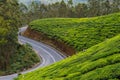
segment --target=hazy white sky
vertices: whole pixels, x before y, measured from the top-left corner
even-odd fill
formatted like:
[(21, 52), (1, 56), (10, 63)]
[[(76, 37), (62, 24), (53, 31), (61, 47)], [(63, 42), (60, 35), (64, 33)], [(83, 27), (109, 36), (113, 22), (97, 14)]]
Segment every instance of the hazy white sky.
[[(46, 4), (55, 2), (62, 1), (60, 0), (18, 0), (21, 2), (25, 3), (25, 4), (31, 1), (31, 2), (34, 1), (41, 1), (41, 2)], [(86, 0), (73, 0), (74, 3), (83, 2), (88, 1)], [(64, 0), (67, 1), (69, 0)]]
[[(41, 1), (43, 3), (48, 3), (60, 1), (62, 0), (37, 0), (37, 1)], [(21, 2), (25, 3), (30, 1), (34, 1), (36, 0), (18, 0)]]

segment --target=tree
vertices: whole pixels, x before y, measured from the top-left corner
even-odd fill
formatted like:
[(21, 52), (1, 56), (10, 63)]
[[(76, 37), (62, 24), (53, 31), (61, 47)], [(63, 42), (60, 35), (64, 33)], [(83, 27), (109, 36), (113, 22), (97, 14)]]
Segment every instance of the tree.
[(75, 17), (75, 12), (73, 4), (73, 0), (68, 0), (67, 9), (67, 17)]
[(111, 13), (112, 9), (111, 11), (111, 5), (109, 0), (105, 0), (102, 5), (103, 9), (102, 7), (102, 15), (105, 15)]
[(86, 4), (83, 4), (79, 3), (79, 4), (75, 6), (75, 9), (77, 17), (87, 17), (88, 8)]
[(70, 8), (73, 7), (73, 0), (68, 0), (68, 5)]
[(17, 1), (18, 0), (1, 0), (0, 3), (1, 4), (0, 7), (0, 18), (1, 16), (0, 20), (1, 24), (0, 22), (0, 38), (1, 36), (0, 41), (0, 56), (1, 54), (0, 61), (1, 65), (0, 63), (0, 68), (2, 71), (2, 69), (6, 70), (8, 67), (10, 58), (12, 55), (12, 54), (16, 53), (18, 43), (17, 38), (17, 34), (18, 28), (21, 24), (20, 20), (19, 19), (20, 16), (19, 5)]
[(65, 0), (63, 0), (60, 2), (59, 11), (59, 17), (66, 17), (67, 13), (66, 10), (67, 12), (67, 7), (65, 2), (63, 1)]
[(43, 18), (59, 17), (87, 17), (98, 16), (105, 15), (111, 13), (118, 12), (120, 9), (120, 0), (88, 0), (88, 2), (86, 3), (81, 3), (74, 5), (73, 4), (73, 0), (66, 0), (68, 1), (66, 4), (64, 0), (60, 1), (62, 2), (58, 2), (50, 4), (44, 4), (33, 2), (31, 4), (28, 8), (28, 12), (26, 14), (25, 12), (25, 17), (27, 21), (28, 22), (29, 22), (36, 19)]
[(29, 23), (28, 16), (27, 12), (28, 13), (29, 12), (28, 8), (25, 4), (21, 3), (19, 5), (19, 9), (21, 13), (19, 14), (21, 15), (19, 19), (22, 21), (22, 25), (25, 25)]
[(89, 12), (88, 10), (89, 14), (88, 12), (89, 15), (87, 16), (99, 16), (100, 15), (101, 5), (102, 0), (88, 0), (88, 6)]
[(112, 7), (111, 11), (112, 13), (117, 12), (119, 12), (120, 10), (120, 0), (113, 0), (112, 4), (111, 5), (111, 9)]
[(57, 3), (50, 4), (46, 7), (48, 7), (48, 12), (47, 13), (48, 17), (59, 17), (59, 9), (60, 3), (59, 2), (55, 2)]

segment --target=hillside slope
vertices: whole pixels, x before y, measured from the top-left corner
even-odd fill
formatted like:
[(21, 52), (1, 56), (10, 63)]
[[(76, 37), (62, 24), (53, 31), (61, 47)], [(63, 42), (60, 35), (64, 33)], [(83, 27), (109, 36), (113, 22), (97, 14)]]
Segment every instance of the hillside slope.
[[(30, 29), (34, 32), (35, 31), (45, 34), (45, 36), (49, 37), (50, 39), (60, 41), (58, 42), (63, 42), (67, 45), (71, 46), (72, 47), (77, 51), (83, 51), (103, 41), (107, 39), (111, 38), (120, 33), (120, 13), (117, 13), (113, 14), (109, 14), (111, 15), (97, 17), (91, 18), (56, 18), (44, 19), (36, 20), (30, 23), (29, 28)], [(31, 34), (25, 36), (31, 37), (32, 33), (33, 34), (35, 33), (29, 32), (26, 32)], [(37, 38), (36, 36), (35, 38)], [(55, 42), (54, 40), (53, 42)]]
[(120, 78), (120, 35), (119, 35), (115, 37), (107, 40), (88, 49), (84, 52), (80, 52), (79, 54), (75, 55), (57, 63), (42, 69), (40, 69), (36, 71), (23, 75), (19, 76), (20, 77), (15, 80), (119, 80)]

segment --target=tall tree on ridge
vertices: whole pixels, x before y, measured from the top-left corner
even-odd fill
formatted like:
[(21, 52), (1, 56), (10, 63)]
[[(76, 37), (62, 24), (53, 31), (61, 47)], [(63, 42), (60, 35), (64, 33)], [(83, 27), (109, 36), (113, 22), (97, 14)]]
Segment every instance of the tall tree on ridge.
[(6, 31), (3, 33), (1, 33), (1, 37), (0, 41), (2, 41), (2, 44), (0, 44), (0, 54), (1, 56), (0, 61), (3, 61), (1, 62), (0, 63), (2, 63), (0, 66), (1, 71), (3, 69), (5, 70), (10, 67), (8, 67), (10, 58), (12, 55), (12, 54), (16, 53), (17, 45), (18, 45), (17, 36), (18, 27), (22, 24), (21, 23), (19, 19), (20, 15), (18, 14), (20, 13), (19, 9), (19, 5), (17, 1), (18, 0), (4, 0), (0, 1), (0, 18), (1, 16), (0, 22), (1, 20), (0, 28), (2, 31), (0, 32)]
[(66, 17), (67, 13), (66, 10), (67, 12), (67, 7), (65, 2), (63, 1), (65, 0), (63, 0), (60, 2), (59, 13), (59, 17)]

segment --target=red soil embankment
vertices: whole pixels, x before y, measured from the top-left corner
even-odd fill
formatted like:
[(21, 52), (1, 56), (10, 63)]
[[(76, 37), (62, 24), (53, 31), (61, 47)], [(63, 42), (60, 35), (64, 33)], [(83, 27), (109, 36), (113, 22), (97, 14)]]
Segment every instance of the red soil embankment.
[(44, 34), (40, 32), (38, 32), (34, 30), (32, 30), (29, 26), (27, 29), (23, 34), (25, 36), (31, 38), (35, 40), (44, 42), (44, 43), (54, 47), (55, 48), (63, 52), (68, 56), (70, 56), (76, 53), (75, 49), (74, 49), (71, 47), (60, 41), (53, 39), (48, 38), (47, 35)]

